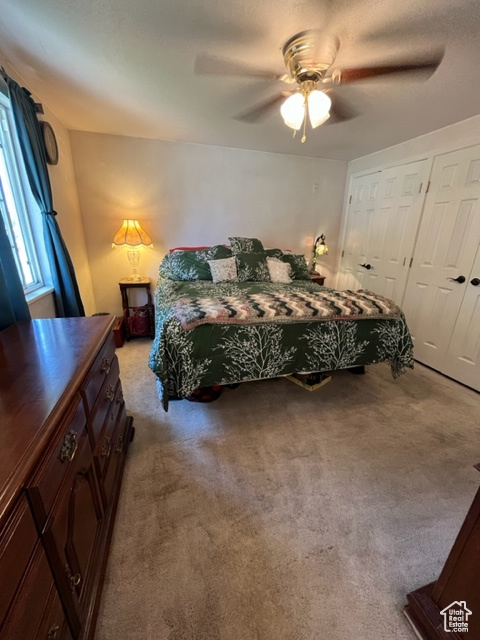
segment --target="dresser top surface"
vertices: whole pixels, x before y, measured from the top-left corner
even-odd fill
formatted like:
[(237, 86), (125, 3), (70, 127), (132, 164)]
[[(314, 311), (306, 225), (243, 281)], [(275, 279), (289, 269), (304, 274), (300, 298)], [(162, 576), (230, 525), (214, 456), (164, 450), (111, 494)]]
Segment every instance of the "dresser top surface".
[(43, 319), (17, 323), (0, 333), (0, 522), (12, 501), (27, 479), (62, 416), (77, 393), (101, 346), (110, 332), (114, 321), (114, 315), (82, 318)]

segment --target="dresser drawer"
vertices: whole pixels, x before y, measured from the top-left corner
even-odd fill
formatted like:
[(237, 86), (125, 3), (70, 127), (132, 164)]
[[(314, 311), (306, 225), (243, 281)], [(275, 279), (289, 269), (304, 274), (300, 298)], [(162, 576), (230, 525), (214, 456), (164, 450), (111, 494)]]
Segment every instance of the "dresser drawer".
[(29, 500), (39, 529), (43, 528), (47, 515), (51, 509), (63, 480), (75, 457), (79, 443), (86, 431), (86, 418), (84, 406), (79, 395), (73, 404), (73, 408), (66, 420), (59, 436), (49, 451), (26, 489)]
[(104, 514), (88, 437), (86, 433), (79, 442), (77, 453), (59, 491), (42, 533), (43, 544), (49, 561), (55, 572), (54, 577), (74, 637), (78, 636), (87, 619), (90, 605), (89, 597), (97, 576), (101, 546), (101, 534)]
[[(51, 590), (55, 588), (49, 565), (42, 545), (38, 541), (32, 561), (16, 595), (14, 603), (10, 609), (0, 633), (0, 640), (19, 640), (34, 639), (40, 631), (41, 623)], [(43, 637), (48, 639), (48, 627)]]
[(107, 338), (90, 370), (82, 387), (81, 393), (85, 403), (87, 413), (91, 412), (95, 403), (99, 390), (110, 372), (115, 356), (115, 345), (113, 331)]
[(110, 454), (106, 462), (103, 483), (103, 489), (105, 504), (109, 503), (119, 465), (123, 458), (123, 453), (128, 445), (126, 435), (127, 417), (124, 403), (122, 404), (118, 415), (112, 440), (112, 444)]
[(0, 596), (0, 627), (29, 563), (30, 558), (34, 550), (38, 537), (34, 521), (31, 514), (26, 497), (22, 495), (19, 502), (2, 533), (0, 537), (0, 577), (1, 581)]
[(49, 600), (40, 624), (35, 640), (72, 640), (72, 636), (68, 626), (58, 592), (54, 584), (50, 592)]
[(117, 397), (119, 382), (119, 370), (118, 359), (114, 357), (109, 373), (102, 386), (98, 394), (97, 400), (89, 417), (87, 427), (92, 448), (95, 451), (102, 434), (107, 417), (110, 411), (114, 411), (116, 406), (118, 406)]
[(124, 406), (122, 388), (119, 379), (117, 383), (114, 400), (111, 404), (105, 419), (101, 434), (98, 438), (95, 450), (95, 455), (98, 463), (99, 475), (100, 479), (104, 475), (106, 463), (110, 456), (112, 450), (115, 446), (114, 433), (118, 419), (119, 409)]

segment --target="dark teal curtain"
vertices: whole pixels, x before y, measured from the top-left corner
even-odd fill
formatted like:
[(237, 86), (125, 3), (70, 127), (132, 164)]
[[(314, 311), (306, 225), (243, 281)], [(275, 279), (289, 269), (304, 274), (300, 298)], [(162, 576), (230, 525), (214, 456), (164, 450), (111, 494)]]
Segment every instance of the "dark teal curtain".
[(30, 315), (19, 274), (15, 262), (9, 239), (8, 238), (2, 216), (0, 214), (0, 331), (17, 321), (30, 319)]
[(19, 86), (12, 78), (7, 77), (7, 83), (18, 136), (31, 190), (42, 212), (45, 245), (53, 282), (56, 311), (57, 317), (76, 317), (85, 315), (83, 304), (80, 295), (73, 264), (61, 234), (56, 218), (57, 213), (53, 208), (53, 201), (41, 129), (36, 115), (35, 104), (28, 90)]

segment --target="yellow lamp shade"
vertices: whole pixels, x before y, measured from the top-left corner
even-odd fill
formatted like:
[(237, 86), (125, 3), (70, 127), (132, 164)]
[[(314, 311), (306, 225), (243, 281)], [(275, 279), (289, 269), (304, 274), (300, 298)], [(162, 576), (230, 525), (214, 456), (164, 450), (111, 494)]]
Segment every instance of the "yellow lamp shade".
[(150, 237), (142, 228), (138, 220), (125, 219), (120, 229), (115, 234), (113, 241), (113, 245), (121, 246), (122, 245), (137, 246), (141, 245), (152, 246), (152, 241)]

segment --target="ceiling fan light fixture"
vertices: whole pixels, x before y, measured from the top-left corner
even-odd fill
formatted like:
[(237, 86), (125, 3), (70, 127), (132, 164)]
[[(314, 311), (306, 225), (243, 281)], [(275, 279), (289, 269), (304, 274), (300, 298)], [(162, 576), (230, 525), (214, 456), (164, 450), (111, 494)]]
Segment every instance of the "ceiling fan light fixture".
[(330, 117), (331, 100), (327, 94), (322, 91), (314, 90), (308, 95), (308, 109), (311, 126), (314, 129), (324, 123)]
[(303, 122), (305, 117), (305, 99), (302, 93), (295, 93), (288, 97), (282, 105), (280, 109), (281, 114), (284, 121), (287, 126), (297, 131), (301, 128)]

